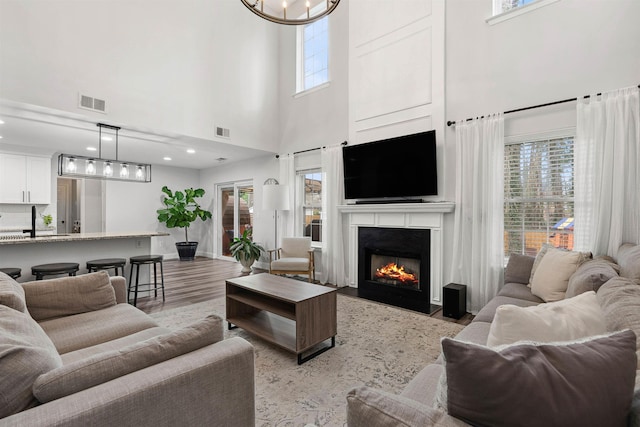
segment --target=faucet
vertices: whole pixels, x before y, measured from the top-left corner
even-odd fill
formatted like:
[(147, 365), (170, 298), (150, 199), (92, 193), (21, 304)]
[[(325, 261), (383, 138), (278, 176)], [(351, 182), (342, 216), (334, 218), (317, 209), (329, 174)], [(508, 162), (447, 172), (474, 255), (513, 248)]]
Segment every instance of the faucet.
[(35, 238), (36, 236), (36, 206), (34, 206), (36, 205), (32, 206), (31, 215), (31, 229), (23, 230), (23, 234), (29, 232), (30, 234), (30, 238)]

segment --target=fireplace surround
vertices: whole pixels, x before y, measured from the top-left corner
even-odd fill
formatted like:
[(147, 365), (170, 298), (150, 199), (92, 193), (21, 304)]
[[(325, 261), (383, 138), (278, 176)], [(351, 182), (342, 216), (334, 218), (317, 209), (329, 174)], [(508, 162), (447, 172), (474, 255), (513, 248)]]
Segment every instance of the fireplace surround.
[(358, 232), (358, 296), (405, 308), (430, 313), (430, 229), (359, 227)]
[(356, 290), (359, 283), (358, 256), (359, 256), (358, 230), (363, 227), (422, 229), (429, 230), (430, 236), (429, 272), (428, 277), (430, 285), (430, 304), (435, 305), (442, 305), (443, 267), (443, 241), (444, 217), (454, 211), (455, 204), (451, 202), (425, 202), (421, 203), (358, 204), (350, 204), (337, 206), (343, 217), (343, 224), (345, 231), (345, 254), (347, 258), (348, 285)]

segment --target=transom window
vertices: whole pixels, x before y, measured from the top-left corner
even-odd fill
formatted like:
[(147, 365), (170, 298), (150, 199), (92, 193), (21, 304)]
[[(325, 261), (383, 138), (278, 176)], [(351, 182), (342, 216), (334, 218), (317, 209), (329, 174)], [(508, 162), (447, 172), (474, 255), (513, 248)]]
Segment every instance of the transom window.
[(574, 137), (561, 138), (506, 144), (505, 149), (504, 174), (504, 235), (505, 255), (514, 253), (535, 255), (545, 242), (560, 248), (573, 249), (574, 188)]
[(494, 15), (500, 14), (519, 7), (536, 2), (538, 0), (494, 0)]
[(301, 217), (302, 219), (302, 235), (311, 237), (312, 242), (320, 243), (322, 240), (322, 223), (323, 219), (322, 210), (322, 187), (324, 174), (318, 169), (301, 171), (298, 175), (302, 185), (302, 207), (301, 205), (302, 213)]
[(328, 38), (328, 17), (326, 17), (307, 25), (300, 27), (298, 31), (298, 61), (297, 84), (297, 92), (305, 91), (321, 85), (329, 81), (328, 69), (329, 65)]

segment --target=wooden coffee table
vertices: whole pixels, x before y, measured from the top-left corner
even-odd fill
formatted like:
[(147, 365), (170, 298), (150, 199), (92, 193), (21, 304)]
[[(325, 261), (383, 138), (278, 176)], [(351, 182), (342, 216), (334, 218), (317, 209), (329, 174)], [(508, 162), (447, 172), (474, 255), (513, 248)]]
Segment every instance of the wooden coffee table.
[[(253, 334), (297, 355), (299, 365), (335, 346), (335, 338), (337, 327), (336, 289), (307, 283), (265, 273), (226, 280), (226, 316), (229, 328), (240, 327)], [(323, 347), (303, 357), (303, 353), (307, 352), (329, 338), (332, 344)]]

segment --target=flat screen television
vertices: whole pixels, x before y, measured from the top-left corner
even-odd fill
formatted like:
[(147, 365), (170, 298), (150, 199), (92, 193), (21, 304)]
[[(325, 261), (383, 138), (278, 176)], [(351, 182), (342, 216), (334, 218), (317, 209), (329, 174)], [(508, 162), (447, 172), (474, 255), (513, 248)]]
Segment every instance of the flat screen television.
[(408, 135), (362, 144), (343, 147), (344, 177), (345, 199), (380, 199), (393, 198), (399, 201), (404, 198), (409, 199), (416, 199), (422, 196), (437, 195), (436, 140), (435, 130)]

